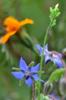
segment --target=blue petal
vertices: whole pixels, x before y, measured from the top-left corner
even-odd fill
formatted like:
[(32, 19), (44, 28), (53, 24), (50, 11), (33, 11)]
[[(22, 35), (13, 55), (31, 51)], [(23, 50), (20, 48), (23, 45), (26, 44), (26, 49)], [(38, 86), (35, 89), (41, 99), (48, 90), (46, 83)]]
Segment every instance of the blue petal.
[(46, 57), (45, 55), (45, 61), (46, 65), (50, 60), (51, 62), (51, 57), (47, 55)]
[(25, 62), (21, 56), (19, 65), (21, 70), (26, 71), (28, 68), (27, 64)]
[(35, 65), (37, 66), (31, 67), (31, 72), (35, 73), (38, 72), (39, 68), (40, 70), (40, 65), (39, 64)]
[(20, 80), (24, 77), (24, 73), (22, 72), (11, 72), (14, 77)]
[(58, 68), (62, 68), (64, 66), (63, 61), (59, 58), (53, 60), (54, 64), (56, 64)]
[(32, 80), (30, 77), (29, 78), (25, 80), (25, 83), (29, 86), (31, 86), (33, 81)]
[(44, 50), (48, 50), (48, 45), (47, 43), (44, 47)]
[(60, 97), (55, 94), (56, 93), (52, 93), (48, 95), (50, 98), (52, 100), (53, 97), (54, 99), (55, 100), (60, 100)]
[(51, 58), (51, 53), (52, 52), (48, 51), (48, 44), (46, 44), (44, 48), (44, 52), (45, 60), (46, 65), (50, 60), (51, 62), (52, 56)]
[(39, 80), (39, 78), (38, 74), (33, 74), (32, 77), (33, 77), (35, 81)]
[(38, 51), (40, 56), (42, 53), (43, 48), (38, 44), (36, 44), (35, 47)]
[(48, 45), (47, 43), (44, 47), (44, 55), (49, 55), (48, 46)]

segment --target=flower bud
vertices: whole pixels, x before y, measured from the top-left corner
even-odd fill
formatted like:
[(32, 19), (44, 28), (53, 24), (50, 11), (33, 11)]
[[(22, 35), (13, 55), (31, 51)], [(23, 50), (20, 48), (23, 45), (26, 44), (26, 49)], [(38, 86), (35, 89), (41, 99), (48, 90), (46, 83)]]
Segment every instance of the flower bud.
[(62, 77), (60, 80), (59, 87), (60, 92), (62, 96), (66, 97), (66, 77)]

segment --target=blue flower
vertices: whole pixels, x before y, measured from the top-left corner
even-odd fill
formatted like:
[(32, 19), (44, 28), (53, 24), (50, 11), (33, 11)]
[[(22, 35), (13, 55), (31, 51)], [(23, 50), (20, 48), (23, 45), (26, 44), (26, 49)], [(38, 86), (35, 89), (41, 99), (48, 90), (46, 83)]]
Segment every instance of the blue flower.
[[(46, 64), (50, 61), (54, 63), (54, 65), (55, 63), (58, 68), (62, 68), (64, 66), (64, 62), (62, 58), (62, 54), (55, 51), (49, 51), (48, 49), (48, 45), (49, 44), (45, 45), (44, 49), (44, 53), (43, 53), (45, 58), (45, 62)], [(38, 51), (40, 56), (42, 55), (42, 52), (43, 48), (38, 44), (36, 45), (35, 46)]]
[(43, 48), (38, 44), (36, 44), (35, 47), (38, 51), (39, 55), (41, 56)]
[(21, 58), (19, 64), (20, 70), (19, 71), (15, 71), (11, 72), (13, 76), (19, 80), (23, 80), (21, 79), (25, 78), (25, 83), (29, 86), (31, 86), (34, 79), (35, 81), (39, 80), (38, 72), (40, 67), (38, 63), (36, 66), (32, 66), (32, 67), (27, 66), (26, 62), (24, 61), (22, 57)]
[(47, 96), (49, 96), (49, 100), (60, 100), (60, 97), (55, 94), (56, 93), (52, 93)]

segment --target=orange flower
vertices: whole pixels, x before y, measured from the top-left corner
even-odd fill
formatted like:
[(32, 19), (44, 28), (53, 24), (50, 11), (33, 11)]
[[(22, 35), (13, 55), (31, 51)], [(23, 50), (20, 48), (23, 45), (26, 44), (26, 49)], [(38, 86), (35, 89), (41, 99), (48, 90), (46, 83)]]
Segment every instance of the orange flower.
[(0, 44), (5, 44), (9, 39), (9, 38), (15, 34), (16, 34), (16, 33), (20, 28), (22, 26), (26, 24), (33, 24), (33, 21), (30, 19), (26, 19), (22, 21), (19, 21), (14, 18), (10, 16), (8, 17), (4, 20), (4, 25), (7, 27), (5, 29), (7, 33), (3, 36), (0, 38)]

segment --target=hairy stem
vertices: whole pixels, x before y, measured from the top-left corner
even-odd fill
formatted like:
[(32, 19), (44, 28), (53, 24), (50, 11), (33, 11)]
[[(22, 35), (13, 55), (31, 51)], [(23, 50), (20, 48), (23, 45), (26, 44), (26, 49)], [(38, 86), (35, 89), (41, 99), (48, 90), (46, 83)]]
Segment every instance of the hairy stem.
[(35, 82), (33, 80), (32, 89), (32, 100), (35, 100)]
[(42, 72), (41, 74), (42, 70), (43, 63), (44, 57), (44, 47), (46, 43), (49, 31), (50, 27), (50, 23), (49, 25), (46, 32), (44, 39), (43, 48), (41, 57), (40, 64), (40, 78), (41, 76)]

